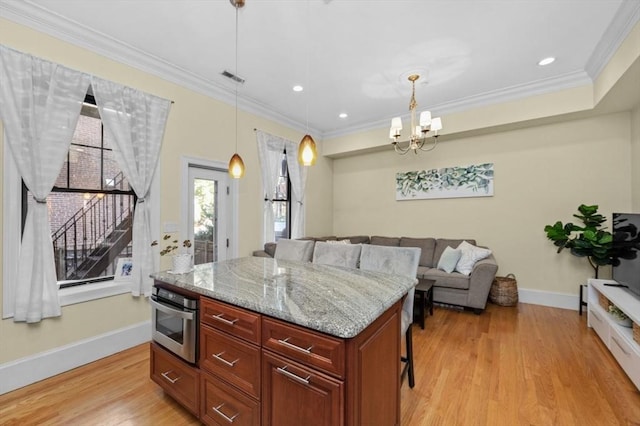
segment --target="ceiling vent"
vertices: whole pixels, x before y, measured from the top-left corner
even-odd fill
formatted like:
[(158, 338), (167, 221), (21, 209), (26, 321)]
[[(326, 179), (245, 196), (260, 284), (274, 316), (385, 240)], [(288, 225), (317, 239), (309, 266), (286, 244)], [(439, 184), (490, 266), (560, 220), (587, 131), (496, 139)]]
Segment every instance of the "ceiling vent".
[(226, 70), (224, 70), (221, 74), (225, 77), (226, 77), (233, 80), (238, 83), (243, 84), (244, 84), (245, 81), (246, 80)]

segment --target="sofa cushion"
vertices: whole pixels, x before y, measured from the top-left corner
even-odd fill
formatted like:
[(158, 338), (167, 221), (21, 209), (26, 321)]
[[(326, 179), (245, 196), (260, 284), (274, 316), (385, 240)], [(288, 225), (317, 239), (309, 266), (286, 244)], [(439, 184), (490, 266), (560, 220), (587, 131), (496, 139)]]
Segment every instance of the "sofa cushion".
[(362, 245), (358, 244), (339, 244), (319, 241), (315, 243), (313, 255), (313, 263), (328, 265), (348, 267), (349, 268), (357, 268), (359, 262)]
[(276, 248), (276, 243), (274, 242), (269, 242), (264, 244), (264, 250), (270, 257), (274, 257)]
[(462, 249), (455, 249), (447, 246), (443, 252), (439, 260), (437, 265), (437, 269), (450, 273), (456, 270), (456, 266), (461, 257), (462, 253)]
[(370, 240), (369, 236), (363, 235), (359, 235), (361, 236), (352, 236), (338, 237), (338, 240), (348, 240), (353, 244), (369, 244)]
[(455, 268), (456, 271), (468, 276), (472, 271), (474, 266), (478, 261), (486, 258), (493, 253), (489, 249), (477, 247), (464, 240), (458, 247), (461, 252), (461, 256)]
[(416, 247), (421, 248), (420, 266), (432, 267), (435, 266), (433, 259), (436, 241), (434, 238), (419, 238), (401, 237), (399, 245), (402, 247)]
[(312, 258), (315, 242), (312, 240), (300, 240), (280, 239), (276, 244), (276, 250), (274, 256), (275, 259), (289, 260), (293, 260), (305, 262), (310, 262)]
[(399, 246), (400, 240), (400, 238), (396, 237), (373, 236), (371, 236), (370, 240), (370, 244), (372, 245), (385, 246)]
[(421, 278), (431, 279), (436, 281), (435, 286), (439, 287), (443, 287), (459, 289), (465, 290), (469, 289), (470, 277), (464, 275), (457, 272), (447, 273), (441, 270), (434, 268), (432, 268), (425, 272)]
[[(466, 239), (437, 239), (436, 244), (433, 261), (433, 265), (435, 266), (437, 265), (442, 254), (446, 247), (448, 246), (455, 249)], [(470, 243), (475, 245), (475, 240), (469, 239), (465, 240)]]

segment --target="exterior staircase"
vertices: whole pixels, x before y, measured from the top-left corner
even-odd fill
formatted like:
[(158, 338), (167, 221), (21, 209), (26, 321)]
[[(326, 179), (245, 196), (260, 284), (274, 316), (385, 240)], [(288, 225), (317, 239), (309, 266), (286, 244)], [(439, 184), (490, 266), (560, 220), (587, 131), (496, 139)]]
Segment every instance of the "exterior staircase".
[[(85, 202), (84, 206), (76, 211), (61, 227), (52, 234), (58, 281), (71, 281), (84, 280), (111, 275), (109, 267), (131, 243), (132, 239), (133, 212), (134, 200), (129, 194), (108, 192), (104, 194), (95, 194)], [(121, 186), (124, 179), (121, 173), (114, 178), (114, 187)]]

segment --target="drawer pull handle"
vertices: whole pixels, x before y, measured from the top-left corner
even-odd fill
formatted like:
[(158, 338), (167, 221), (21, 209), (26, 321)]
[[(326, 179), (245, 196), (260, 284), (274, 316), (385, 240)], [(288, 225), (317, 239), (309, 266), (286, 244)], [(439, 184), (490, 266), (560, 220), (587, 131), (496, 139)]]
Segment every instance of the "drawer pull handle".
[(612, 336), (612, 339), (620, 349), (626, 356), (630, 356), (630, 353), (629, 353), (624, 349), (620, 343), (616, 338)]
[(302, 352), (306, 354), (311, 354), (311, 349), (313, 348), (313, 344), (306, 349), (288, 342), (288, 340), (291, 338), (289, 337), (283, 340), (281, 339), (280, 338), (277, 342), (292, 349)]
[(283, 374), (288, 377), (297, 381), (305, 384), (309, 384), (309, 381), (312, 375), (308, 375), (305, 379), (287, 370), (288, 365), (283, 367), (277, 367), (277, 371), (282, 374)]
[(225, 324), (232, 326), (236, 325), (235, 324), (238, 320), (237, 318), (232, 320), (228, 320), (222, 317), (225, 314), (221, 313), (217, 315), (211, 315), (213, 319), (215, 319)]
[(165, 378), (168, 381), (173, 384), (177, 382), (181, 377), (181, 376), (176, 377), (178, 378), (172, 379), (169, 376), (169, 374), (173, 372), (173, 370), (169, 370), (169, 371), (161, 373), (161, 376)]
[(223, 413), (220, 409), (225, 405), (223, 402), (222, 404), (216, 407), (212, 407), (213, 410), (227, 421), (230, 423), (233, 423), (235, 418), (238, 417), (239, 413), (234, 414), (232, 417), (229, 417)]
[(234, 367), (234, 366), (239, 360), (239, 358), (231, 362), (226, 360), (221, 356), (225, 353), (224, 351), (217, 354), (212, 354), (213, 358), (214, 358), (219, 361), (230, 367)]

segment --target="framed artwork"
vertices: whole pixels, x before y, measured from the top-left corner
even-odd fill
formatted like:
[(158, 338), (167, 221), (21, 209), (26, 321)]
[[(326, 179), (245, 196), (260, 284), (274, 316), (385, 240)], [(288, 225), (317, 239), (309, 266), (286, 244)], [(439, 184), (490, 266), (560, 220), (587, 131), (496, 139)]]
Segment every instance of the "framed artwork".
[(114, 275), (114, 280), (120, 281), (127, 280), (131, 280), (132, 276), (132, 269), (133, 267), (132, 258), (119, 258), (117, 264), (116, 269)]
[(494, 163), (485, 163), (476, 165), (448, 167), (439, 169), (422, 170), (418, 171), (400, 172), (396, 174), (396, 200), (432, 199), (443, 198), (472, 197), (480, 197), (493, 196)]

